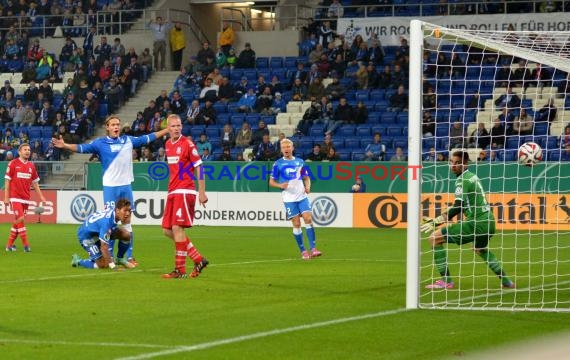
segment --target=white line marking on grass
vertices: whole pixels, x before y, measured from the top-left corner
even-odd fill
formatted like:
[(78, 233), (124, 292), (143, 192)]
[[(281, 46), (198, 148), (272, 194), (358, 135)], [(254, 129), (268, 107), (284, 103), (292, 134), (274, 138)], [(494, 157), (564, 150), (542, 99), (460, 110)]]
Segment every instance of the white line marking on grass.
[[(77, 271), (86, 271), (79, 274), (73, 274), (50, 276), (34, 278), (7, 280), (0, 280), (0, 284), (8, 284), (45, 281), (69, 279), (78, 278), (89, 277), (108, 276), (120, 274), (150, 272), (161, 271), (165, 271), (165, 268), (153, 268), (149, 269), (137, 269), (122, 271), (103, 271), (96, 269), (92, 270), (86, 269), (81, 269)], [(301, 262), (301, 258), (288, 258), (284, 259), (262, 260), (256, 260), (240, 262), (226, 263), (215, 263), (208, 266), (209, 267), (237, 266), (244, 265), (284, 262), (297, 261)], [(354, 262), (402, 262), (406, 260), (392, 260), (370, 259), (323, 259), (321, 258), (314, 261), (331, 261)]]
[(25, 344), (46, 345), (53, 345), (76, 346), (85, 346), (108, 347), (117, 347), (156, 348), (172, 348), (172, 346), (163, 345), (147, 344), (124, 343), (96, 342), (79, 342), (57, 341), (50, 341), (30, 340), (8, 339), (0, 339), (0, 343), (21, 343)]
[(404, 308), (390, 310), (349, 317), (314, 323), (261, 332), (224, 339), (188, 346), (181, 346), (161, 351), (136, 355), (129, 357), (119, 358), (115, 360), (137, 360), (148, 359), (163, 356), (190, 352), (241, 342), (278, 335), (299, 331), (357, 321), (386, 316), (401, 313), (408, 310)]

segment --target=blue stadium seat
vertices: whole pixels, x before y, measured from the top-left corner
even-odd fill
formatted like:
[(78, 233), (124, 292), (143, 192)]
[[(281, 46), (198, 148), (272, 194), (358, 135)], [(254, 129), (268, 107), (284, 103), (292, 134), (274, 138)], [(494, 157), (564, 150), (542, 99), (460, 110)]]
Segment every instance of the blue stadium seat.
[(343, 161), (350, 161), (351, 159), (351, 152), (346, 150), (341, 150), (337, 151), (337, 155), (338, 155), (340, 160)]
[(391, 136), (398, 136), (402, 135), (402, 128), (397, 126), (391, 126), (386, 129), (386, 135)]
[(507, 137), (505, 145), (505, 149), (515, 149), (515, 150), (519, 148), (521, 140), (520, 136), (507, 136)]
[(546, 151), (546, 160), (552, 162), (557, 161), (555, 162), (560, 161), (561, 149), (552, 149), (554, 150), (550, 150)]
[(273, 69), (281, 69), (283, 66), (283, 58), (281, 57), (272, 57), (270, 60), (270, 67)]
[[(101, 118), (105, 118), (109, 115), (108, 112), (108, 104), (106, 104), (100, 103), (98, 106), (98, 116)], [(54, 105), (55, 107), (55, 104)]]
[(372, 90), (369, 95), (371, 100), (373, 100), (377, 102), (385, 99), (385, 90), (383, 89), (374, 89), (376, 90)]
[(225, 124), (230, 123), (230, 114), (228, 113), (218, 113), (217, 116), (217, 123), (220, 124), (224, 125)]
[(256, 60), (256, 68), (260, 69), (264, 69), (269, 67), (269, 58), (265, 57), (257, 57)]
[(322, 137), (324, 133), (324, 126), (319, 124), (316, 124), (312, 126), (309, 133), (310, 136), (317, 136)]
[(43, 137), (42, 136), (42, 127), (40, 126), (32, 126), (27, 129), (28, 138), (30, 139), (34, 139)]
[(380, 123), (385, 124), (389, 124), (398, 122), (397, 121), (397, 117), (396, 113), (390, 112), (385, 112), (384, 114), (383, 112), (380, 118)]
[(334, 138), (333, 139), (333, 144), (336, 150), (345, 148), (345, 141), (343, 137), (336, 137)]
[(355, 132), (355, 128), (352, 126), (348, 125), (344, 125), (340, 130), (338, 133), (339, 135), (346, 136), (354, 136)]
[(435, 136), (440, 137), (445, 137), (449, 136), (449, 124), (443, 123), (445, 124), (436, 124), (436, 134), (434, 134)]
[(243, 73), (243, 71), (239, 69), (232, 69), (230, 73), (230, 81), (233, 82), (240, 81)]
[(208, 139), (217, 138), (220, 136), (220, 131), (219, 127), (215, 127), (209, 126), (211, 127), (206, 128), (205, 132), (208, 138)]
[(47, 138), (51, 139), (51, 138), (53, 134), (53, 128), (50, 126), (44, 126), (40, 128), (42, 129), (41, 133), (41, 137), (43, 138)]
[(534, 128), (534, 134), (537, 135), (548, 135), (548, 123), (542, 122), (538, 122), (540, 123), (535, 123)]
[(245, 119), (245, 115), (241, 114), (230, 115), (230, 121), (233, 127), (234, 126), (236, 128), (241, 128), (242, 125), (246, 118)]
[(394, 149), (399, 147), (403, 149), (402, 150), (406, 151), (408, 147), (408, 142), (406, 138), (406, 140), (398, 139), (394, 139), (393, 143), (393, 147)]
[(368, 119), (367, 123), (372, 124), (376, 124), (380, 123), (380, 121), (381, 113), (377, 112), (370, 112), (368, 115)]
[(266, 125), (272, 125), (276, 124), (276, 116), (272, 115), (262, 115), (260, 120), (262, 120), (264, 121)]
[(505, 149), (503, 152), (503, 160), (506, 161), (516, 161), (517, 159), (517, 150), (509, 149)]
[(365, 101), (369, 100), (369, 92), (366, 90), (357, 90), (355, 94), (355, 100), (358, 101)]
[(314, 144), (313, 140), (310, 138), (304, 138), (300, 140), (300, 144), (301, 148), (308, 149), (310, 148), (311, 150), (311, 152), (314, 145)]
[(397, 122), (401, 124), (408, 124), (409, 115), (408, 112), (399, 112), (397, 116)]
[(365, 157), (365, 153), (362, 151), (353, 151), (352, 154), (352, 161), (363, 161)]
[(558, 141), (556, 136), (549, 136), (544, 147), (545, 149), (550, 150), (558, 148), (558, 144), (557, 146)]
[[(380, 133), (380, 135), (386, 135), (387, 133), (387, 126), (385, 125), (373, 125), (371, 129), (371, 134)], [(401, 134), (401, 129), (400, 132)]]
[(360, 137), (369, 136), (371, 135), (371, 127), (369, 126), (363, 125), (359, 125), (356, 130), (356, 135)]
[(213, 107), (218, 115), (222, 113), (226, 113), (227, 112), (227, 108), (226, 104), (221, 103), (217, 103), (213, 105)]
[(360, 138), (354, 137), (347, 137), (349, 138), (345, 138), (345, 147), (348, 148), (359, 148), (360, 146)]
[(273, 76), (277, 76), (277, 77), (281, 82), (285, 82), (285, 81), (287, 78), (285, 69), (277, 68), (273, 68), (271, 71), (271, 75)]

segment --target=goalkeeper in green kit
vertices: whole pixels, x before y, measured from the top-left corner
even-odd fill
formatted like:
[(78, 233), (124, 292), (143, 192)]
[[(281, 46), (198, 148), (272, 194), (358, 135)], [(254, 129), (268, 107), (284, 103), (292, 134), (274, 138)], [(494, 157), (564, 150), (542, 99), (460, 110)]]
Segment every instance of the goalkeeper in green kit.
[[(427, 286), (428, 289), (451, 289), (455, 287), (447, 265), (447, 255), (444, 243), (453, 243), (460, 245), (473, 242), (475, 251), (488, 265), (491, 270), (500, 278), (503, 288), (515, 288), (515, 284), (508, 278), (503, 270), (500, 262), (497, 258), (488, 248), (489, 239), (495, 234), (495, 219), (485, 195), (484, 191), (477, 175), (468, 170), (469, 154), (465, 151), (454, 151), (450, 160), (450, 169), (457, 177), (455, 187), (455, 198), (453, 206), (434, 219), (424, 218), (420, 230), (425, 233), (430, 233), (429, 241), (433, 249), (434, 262), (442, 278)], [(446, 223), (459, 214), (458, 221), (437, 229), (439, 225)]]

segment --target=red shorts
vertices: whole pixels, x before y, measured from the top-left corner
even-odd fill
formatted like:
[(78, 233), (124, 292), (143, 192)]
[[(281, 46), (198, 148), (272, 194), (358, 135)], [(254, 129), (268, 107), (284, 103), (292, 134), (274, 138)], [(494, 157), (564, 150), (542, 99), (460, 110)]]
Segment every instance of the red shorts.
[(29, 205), (24, 203), (18, 202), (11, 202), (10, 204), (16, 220), (17, 219), (26, 215), (27, 211)]
[(172, 229), (172, 226), (191, 227), (193, 224), (195, 209), (196, 195), (192, 194), (171, 194), (167, 196), (162, 224), (162, 228), (168, 229)]

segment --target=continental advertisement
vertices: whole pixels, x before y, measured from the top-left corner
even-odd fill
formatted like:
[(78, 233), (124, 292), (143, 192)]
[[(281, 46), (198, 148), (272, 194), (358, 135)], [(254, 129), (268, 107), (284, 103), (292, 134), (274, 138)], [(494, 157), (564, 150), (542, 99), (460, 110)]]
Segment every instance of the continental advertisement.
[[(498, 230), (515, 230), (520, 231), (537, 230), (570, 231), (570, 203), (567, 204), (565, 195), (556, 194), (519, 194), (507, 193), (499, 194), (494, 193), (486, 195), (494, 214)], [(353, 226), (363, 228), (406, 228), (408, 223), (407, 212), (408, 203), (406, 194), (377, 193), (379, 194), (355, 194), (353, 201)], [(422, 215), (432, 217), (439, 215), (441, 211), (453, 203), (454, 194), (450, 193), (434, 194), (424, 194), (421, 201)]]

